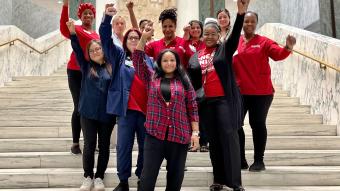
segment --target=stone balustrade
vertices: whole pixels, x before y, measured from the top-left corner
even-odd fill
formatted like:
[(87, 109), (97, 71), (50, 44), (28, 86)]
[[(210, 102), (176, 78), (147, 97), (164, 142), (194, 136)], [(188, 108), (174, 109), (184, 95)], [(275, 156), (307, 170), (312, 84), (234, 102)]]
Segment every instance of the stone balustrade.
[(57, 31), (52, 32), (37, 39), (34, 39), (29, 36), (16, 27), (11, 25), (6, 25), (4, 26), (0, 26), (0, 45), (15, 39), (19, 39), (41, 52), (62, 41), (64, 41), (58, 45), (45, 53), (40, 54), (33, 50), (28, 46), (16, 40), (13, 45), (8, 44), (0, 47), (0, 86), (3, 86), (5, 82), (10, 81), (13, 76), (42, 76), (51, 74), (59, 67), (63, 65), (68, 61), (71, 51), (70, 42), (67, 40)]
[[(275, 84), (282, 84), (283, 89), (289, 90), (292, 97), (299, 97), (301, 104), (310, 105), (312, 106), (311, 114), (323, 114), (323, 123), (337, 125), (337, 132), (340, 136), (340, 73), (330, 68), (324, 69), (321, 68), (319, 63), (296, 53), (293, 53), (289, 58), (281, 62), (271, 62), (272, 74), (272, 78)], [(293, 48), (295, 49), (330, 64), (340, 68), (340, 40), (328, 37), (300, 29), (281, 24), (269, 23), (261, 27), (258, 31), (259, 34), (266, 36), (281, 44), (285, 44), (285, 39), (288, 34), (295, 36), (297, 40), (297, 45)]]

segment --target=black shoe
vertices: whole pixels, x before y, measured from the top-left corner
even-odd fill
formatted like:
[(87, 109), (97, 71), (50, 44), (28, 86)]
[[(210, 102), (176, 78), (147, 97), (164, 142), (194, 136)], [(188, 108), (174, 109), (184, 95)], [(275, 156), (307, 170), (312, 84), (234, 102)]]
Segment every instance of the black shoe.
[(120, 182), (118, 185), (113, 191), (129, 191), (129, 184), (128, 183)]
[(209, 189), (211, 190), (209, 191), (219, 191), (223, 190), (223, 185), (214, 183), (215, 184), (210, 185)]
[(246, 170), (250, 167), (249, 166), (246, 159), (242, 159), (241, 162), (241, 168), (242, 170)]
[(75, 155), (82, 154), (79, 144), (77, 145), (72, 145), (71, 148), (71, 153)]
[(233, 188), (233, 191), (244, 191), (246, 190), (242, 187), (237, 187), (239, 188)]
[(256, 161), (249, 167), (249, 171), (253, 172), (257, 172), (264, 171), (266, 169), (265, 166), (264, 162), (262, 161)]

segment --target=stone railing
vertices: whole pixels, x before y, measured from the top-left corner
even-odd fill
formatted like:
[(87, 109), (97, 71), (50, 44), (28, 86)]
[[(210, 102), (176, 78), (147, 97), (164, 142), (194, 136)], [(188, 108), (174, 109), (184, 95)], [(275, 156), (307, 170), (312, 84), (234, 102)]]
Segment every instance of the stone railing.
[[(294, 52), (289, 58), (281, 62), (271, 62), (272, 74), (272, 78), (275, 84), (281, 84), (285, 90), (290, 91), (290, 95), (294, 97), (299, 97), (301, 104), (312, 106), (311, 114), (322, 114), (324, 123), (329, 124), (337, 125), (338, 129), (338, 135), (340, 135), (340, 72), (330, 68), (324, 67), (320, 63), (298, 53)], [(340, 40), (335, 39), (282, 24), (270, 23), (271, 24), (266, 24), (258, 30), (259, 34), (266, 36), (281, 44), (285, 44), (285, 37), (290, 34), (296, 37), (297, 43), (294, 49), (305, 54), (331, 65), (336, 68), (340, 68)]]
[(16, 27), (11, 25), (7, 26), (0, 26), (0, 86), (3, 86), (5, 82), (10, 81), (13, 76), (42, 76), (51, 74), (59, 67), (65, 64), (67, 61), (71, 52), (70, 42), (60, 35), (59, 31), (55, 31), (36, 39), (34, 39), (29, 36)]

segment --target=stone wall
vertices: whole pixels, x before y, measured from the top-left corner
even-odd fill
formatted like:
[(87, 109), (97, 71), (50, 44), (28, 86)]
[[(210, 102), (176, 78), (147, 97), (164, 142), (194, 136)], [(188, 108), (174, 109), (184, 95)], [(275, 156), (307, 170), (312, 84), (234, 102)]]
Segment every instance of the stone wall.
[[(13, 76), (37, 76), (48, 75), (52, 73), (56, 70), (61, 66), (67, 63), (70, 53), (71, 53), (70, 42), (67, 40), (45, 53), (41, 54), (37, 53), (27, 46), (17, 41), (14, 42), (14, 45), (5, 45), (0, 47), (0, 86), (3, 86), (5, 82), (7, 82), (11, 80)], [(42, 51), (65, 39), (60, 35), (59, 31), (52, 32), (37, 39), (32, 38), (23, 32), (18, 28), (14, 26), (0, 26), (0, 44), (2, 44), (18, 38), (38, 50)]]
[[(53, 31), (57, 30), (59, 28), (59, 24), (60, 12), (58, 14), (51, 10), (34, 3), (30, 0), (0, 0), (0, 19), (1, 17), (0, 25), (15, 25), (33, 38), (37, 38)], [(61, 5), (54, 1), (54, 6), (59, 6), (61, 11)], [(52, 0), (45, 0), (48, 1)]]
[[(282, 84), (284, 89), (290, 91), (290, 95), (293, 97), (299, 97), (302, 105), (312, 105), (312, 114), (322, 114), (324, 123), (329, 124), (337, 125), (338, 129), (338, 135), (340, 135), (340, 72), (330, 69), (321, 69), (319, 63), (309, 59), (294, 52), (289, 58), (281, 62), (271, 62), (272, 72), (272, 78), (275, 84)], [(267, 24), (260, 28), (259, 33), (268, 37), (282, 44), (285, 42), (285, 37), (289, 34), (294, 35), (297, 39), (297, 43), (294, 49), (301, 51), (337, 67), (340, 68), (340, 40), (292, 27), (281, 24)]]

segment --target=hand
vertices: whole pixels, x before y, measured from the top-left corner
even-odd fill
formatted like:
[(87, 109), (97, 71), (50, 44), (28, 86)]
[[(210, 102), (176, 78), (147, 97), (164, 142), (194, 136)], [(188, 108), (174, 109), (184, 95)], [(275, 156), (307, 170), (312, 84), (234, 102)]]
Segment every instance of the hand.
[(75, 20), (69, 19), (70, 20), (66, 22), (66, 24), (71, 34), (76, 34), (75, 30), (75, 26), (74, 21)]
[(105, 7), (105, 14), (111, 16), (113, 16), (117, 14), (117, 11), (115, 7), (114, 8), (114, 4), (106, 4)]
[(142, 33), (142, 39), (146, 40), (152, 37), (154, 32), (153, 26), (153, 22), (149, 22), (145, 27), (144, 31)]
[(195, 135), (192, 135), (191, 138), (191, 146), (190, 147), (192, 151), (194, 151), (198, 149), (200, 145), (199, 144), (199, 137)]
[(294, 46), (296, 43), (296, 38), (294, 36), (288, 35), (286, 38), (286, 45), (287, 49), (292, 50)]
[(131, 10), (132, 9), (133, 9), (134, 4), (132, 0), (128, 0), (130, 1), (127, 1), (126, 5), (127, 9)]
[(68, 6), (69, 4), (69, 0), (63, 0), (63, 5), (64, 5)]
[(185, 25), (183, 29), (184, 33), (189, 33), (191, 28), (190, 24), (186, 24), (188, 25)]
[(238, 12), (238, 14), (242, 14), (241, 15), (245, 13), (247, 11), (249, 4), (250, 0), (237, 0)]

